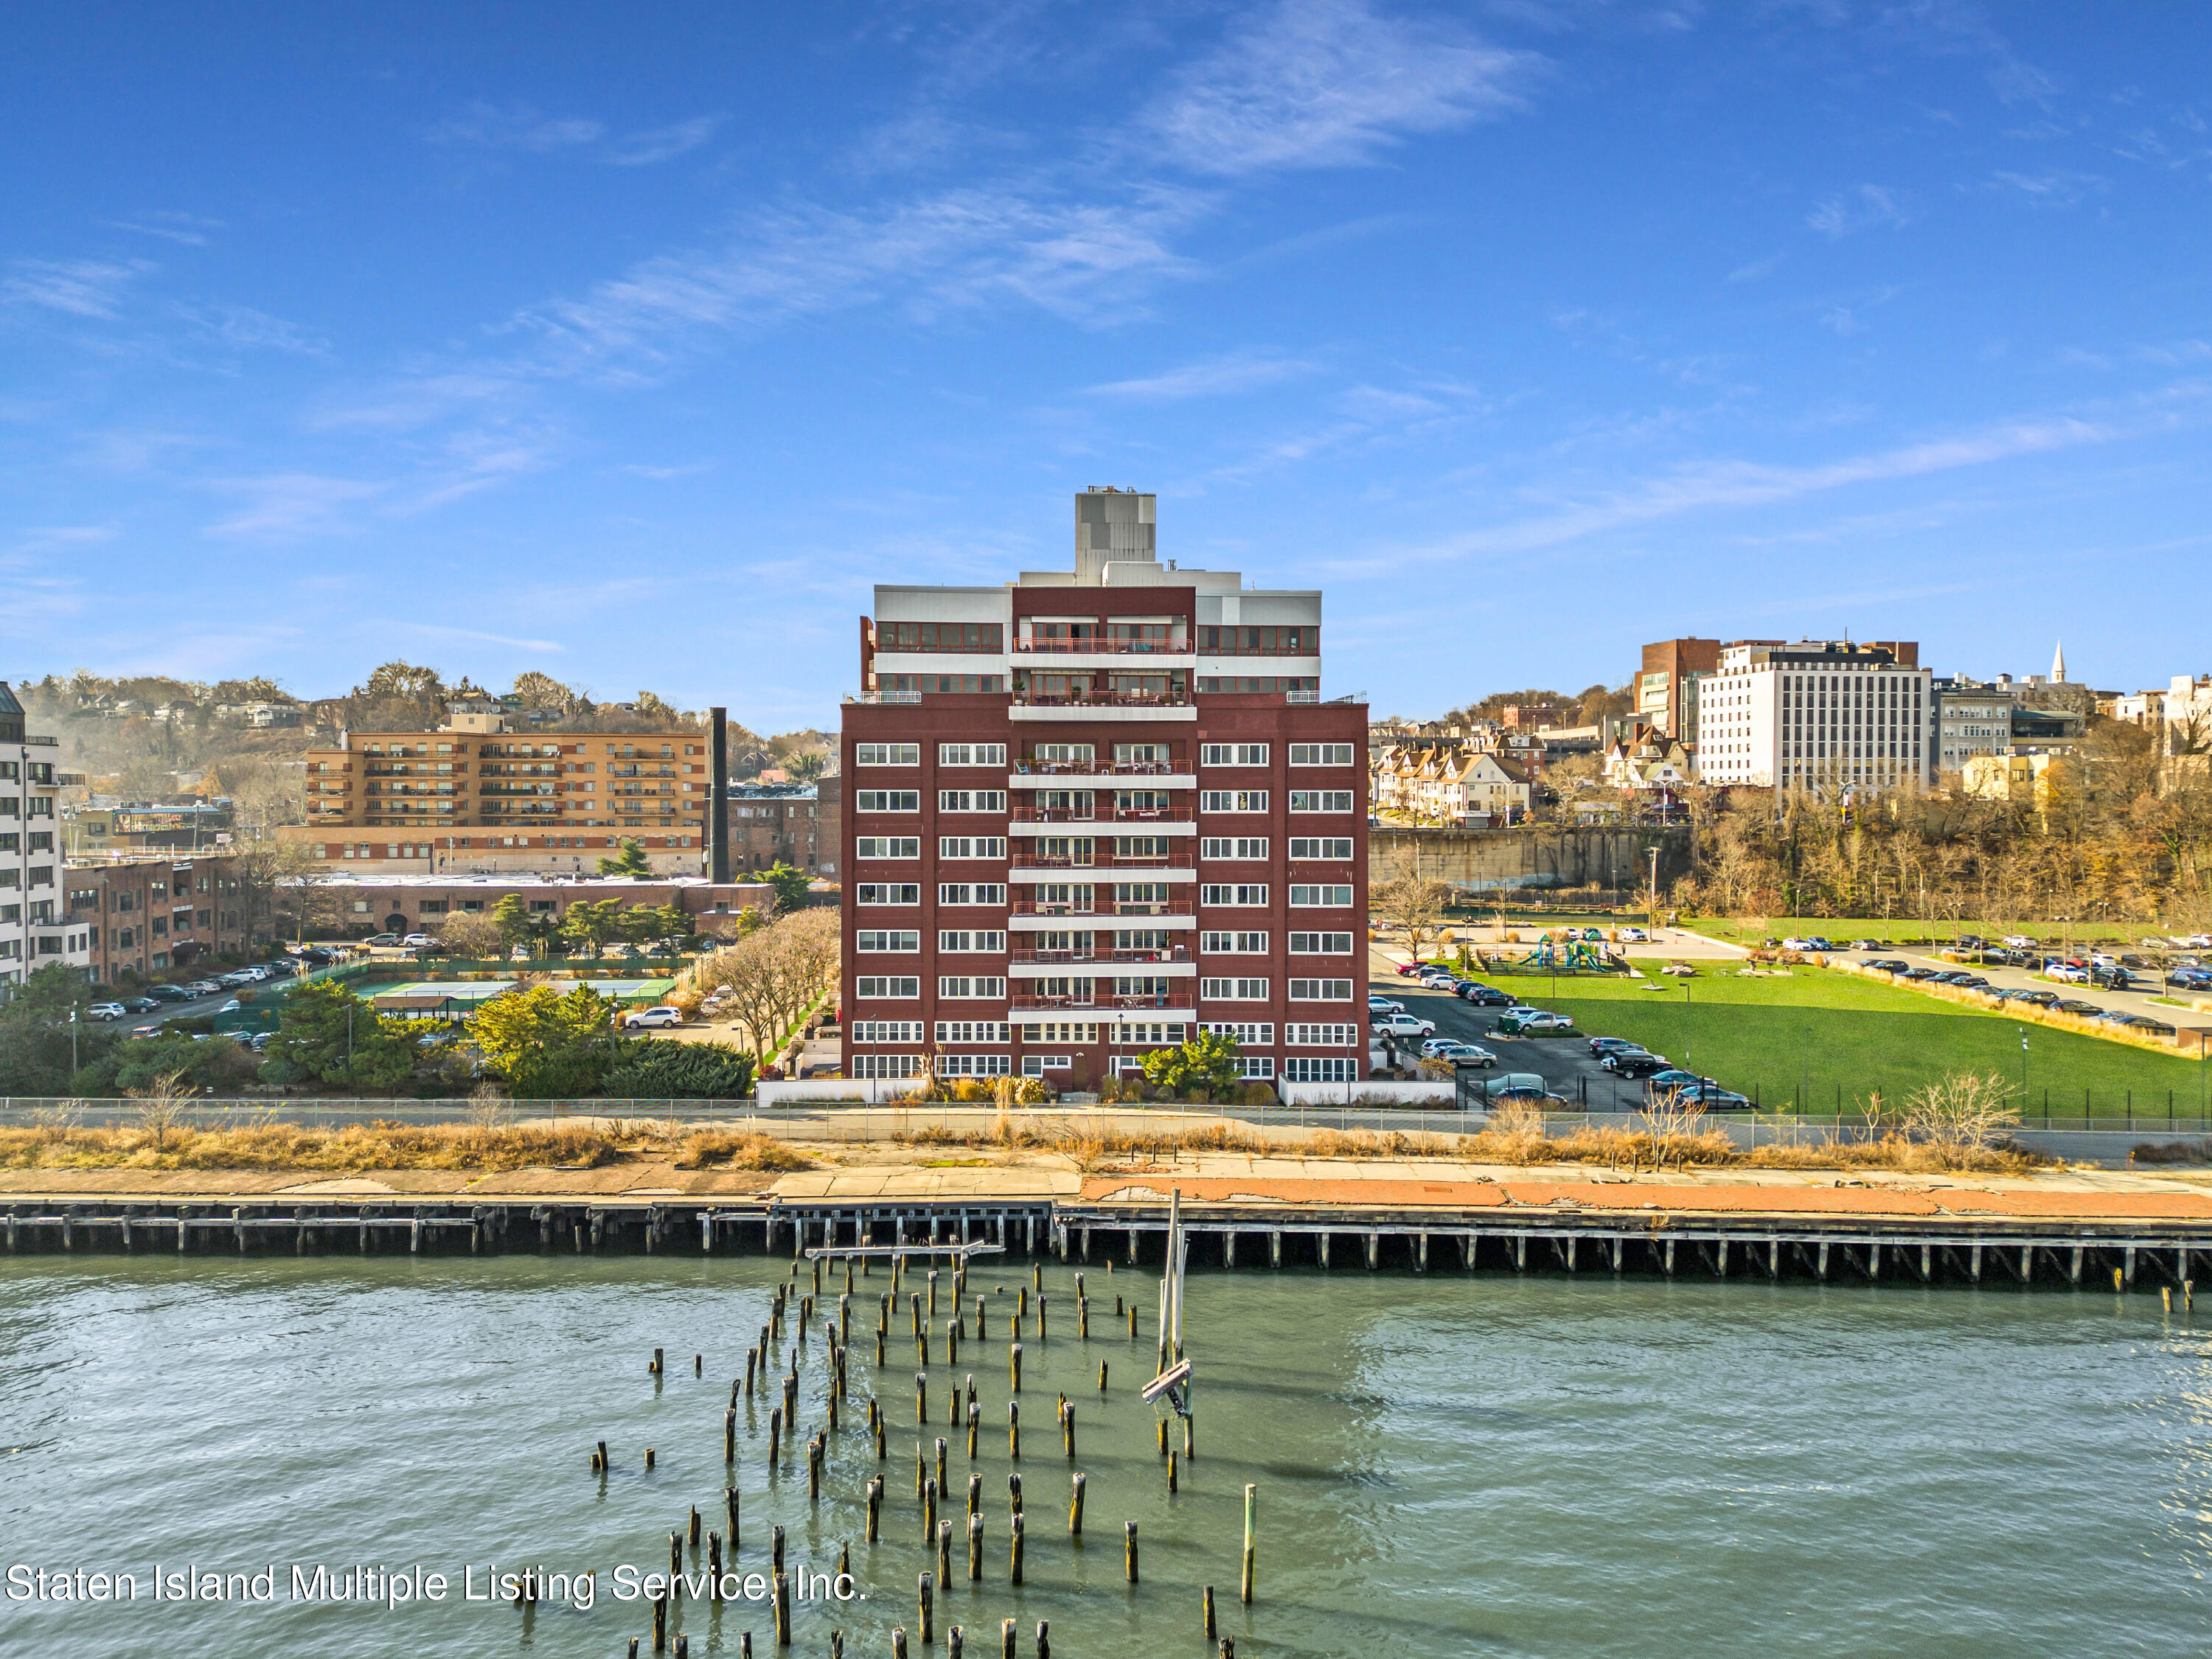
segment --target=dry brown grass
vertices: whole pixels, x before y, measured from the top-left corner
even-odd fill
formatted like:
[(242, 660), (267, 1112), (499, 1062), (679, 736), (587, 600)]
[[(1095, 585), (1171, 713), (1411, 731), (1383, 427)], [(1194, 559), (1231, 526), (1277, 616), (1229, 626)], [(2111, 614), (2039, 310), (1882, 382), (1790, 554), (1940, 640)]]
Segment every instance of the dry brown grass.
[(352, 1172), (377, 1169), (513, 1170), (549, 1164), (593, 1167), (617, 1161), (625, 1152), (617, 1133), (584, 1127), (489, 1128), (475, 1125), (413, 1126), (379, 1122), (329, 1129), (274, 1123), (210, 1128), (169, 1127), (164, 1134), (139, 1127), (0, 1128), (0, 1169), (133, 1168), (153, 1170), (297, 1170)]
[(759, 1133), (708, 1132), (696, 1133), (684, 1137), (674, 1164), (678, 1169), (721, 1169), (769, 1171), (793, 1171), (818, 1168), (817, 1159), (790, 1144)]
[(0, 1169), (283, 1170), (354, 1173), (380, 1170), (447, 1170), (495, 1172), (538, 1167), (596, 1168), (629, 1161), (672, 1157), (676, 1168), (789, 1170), (817, 1167), (808, 1153), (765, 1135), (703, 1131), (687, 1134), (676, 1126), (625, 1122), (592, 1127), (411, 1126), (380, 1122), (330, 1129), (276, 1123), (205, 1128), (89, 1127), (63, 1126), (0, 1129)]

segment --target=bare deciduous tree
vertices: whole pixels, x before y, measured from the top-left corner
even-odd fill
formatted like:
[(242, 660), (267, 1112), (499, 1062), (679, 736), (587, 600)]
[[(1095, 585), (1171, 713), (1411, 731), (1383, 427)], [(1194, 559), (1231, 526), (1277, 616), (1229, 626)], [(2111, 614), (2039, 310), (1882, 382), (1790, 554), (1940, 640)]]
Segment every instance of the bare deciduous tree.
[(1447, 884), (1418, 874), (1410, 860), (1401, 857), (1390, 878), (1370, 888), (1370, 910), (1386, 923), (1405, 932), (1412, 955), (1418, 959), (1422, 956), (1422, 941), (1438, 929), (1451, 889)]

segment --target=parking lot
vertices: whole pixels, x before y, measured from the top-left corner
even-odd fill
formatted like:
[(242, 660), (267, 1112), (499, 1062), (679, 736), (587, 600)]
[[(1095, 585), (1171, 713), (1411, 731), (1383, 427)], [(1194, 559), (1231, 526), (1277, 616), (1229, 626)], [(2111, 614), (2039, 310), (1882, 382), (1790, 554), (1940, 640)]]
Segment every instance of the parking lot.
[[(1502, 1009), (1477, 1007), (1450, 994), (1429, 990), (1395, 972), (1395, 963), (1379, 950), (1371, 950), (1369, 994), (1401, 1002), (1410, 1014), (1435, 1024), (1437, 1035), (1479, 1043), (1497, 1055), (1497, 1066), (1472, 1074), (1486, 1079), (1509, 1072), (1535, 1073), (1544, 1079), (1547, 1091), (1577, 1107), (1585, 1103), (1597, 1110), (1633, 1110), (1644, 1103), (1643, 1085), (1620, 1079), (1602, 1068), (1589, 1050), (1587, 1039), (1609, 1032), (1586, 1031), (1516, 1036), (1496, 1035), (1494, 1028)], [(1418, 1039), (1401, 1042), (1401, 1053), (1419, 1054)], [(1540, 994), (1527, 997), (1532, 1006), (1543, 1006)]]

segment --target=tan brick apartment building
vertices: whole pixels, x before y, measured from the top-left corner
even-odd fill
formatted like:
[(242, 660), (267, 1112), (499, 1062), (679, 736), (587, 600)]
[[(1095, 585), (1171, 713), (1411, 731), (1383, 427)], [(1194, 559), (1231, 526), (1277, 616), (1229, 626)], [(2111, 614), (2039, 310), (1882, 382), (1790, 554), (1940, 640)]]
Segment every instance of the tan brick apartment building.
[(718, 885), (696, 878), (652, 881), (623, 878), (486, 876), (426, 877), (385, 873), (365, 875), (349, 884), (339, 876), (342, 905), (355, 933), (434, 932), (452, 913), (489, 913), (509, 894), (522, 897), (529, 918), (557, 926), (572, 904), (615, 899), (629, 907), (678, 906), (691, 915), (708, 916), (773, 908), (774, 890), (763, 884), (738, 882)]
[(1236, 1036), (1250, 1079), (1350, 1082), (1363, 1075), (1367, 1050), (1364, 939), (1368, 873), (1364, 699), (1320, 702), (1319, 592), (1248, 590), (1237, 574), (1181, 571), (1156, 559), (1152, 495), (1094, 489), (1076, 497), (1076, 568), (992, 587), (880, 586), (862, 635), (862, 694), (845, 706), (842, 738), (845, 1062), (852, 1077), (1034, 1075), (1061, 1088), (1084, 1087), (1204, 1028)]
[(190, 965), (206, 956), (245, 951), (252, 932), (246, 898), (224, 856), (132, 856), (68, 864), (64, 871), (64, 918), (69, 927), (87, 931), (91, 981), (108, 984), (128, 968), (143, 977)]
[(279, 830), (280, 837), (309, 846), (317, 860), (366, 870), (490, 872), (565, 866), (584, 871), (625, 839), (639, 842), (659, 870), (696, 870), (710, 794), (708, 744), (701, 733), (623, 734), (448, 731), (342, 734), (339, 748), (309, 751), (306, 758), (307, 823)]
[(780, 862), (824, 878), (836, 878), (841, 860), (842, 779), (833, 773), (812, 786), (732, 784), (727, 805), (733, 866), (758, 870)]

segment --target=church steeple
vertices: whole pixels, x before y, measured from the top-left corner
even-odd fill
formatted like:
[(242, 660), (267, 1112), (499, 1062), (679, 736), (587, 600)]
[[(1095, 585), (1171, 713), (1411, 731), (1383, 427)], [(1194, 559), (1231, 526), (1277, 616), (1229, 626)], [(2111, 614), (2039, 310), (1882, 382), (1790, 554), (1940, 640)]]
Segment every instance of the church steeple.
[(2056, 647), (2051, 678), (2053, 684), (2063, 684), (2066, 682), (2067, 675), (2062, 641)]

